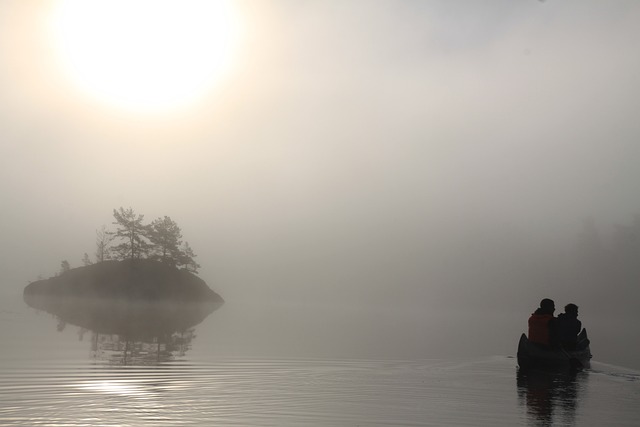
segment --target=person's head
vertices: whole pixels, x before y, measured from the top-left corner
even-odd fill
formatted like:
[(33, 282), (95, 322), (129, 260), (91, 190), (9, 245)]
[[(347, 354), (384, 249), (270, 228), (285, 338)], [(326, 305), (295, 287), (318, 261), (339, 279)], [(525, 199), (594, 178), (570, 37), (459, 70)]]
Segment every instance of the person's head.
[(543, 312), (551, 314), (555, 311), (555, 304), (553, 300), (546, 298), (545, 298), (541, 300), (540, 304), (540, 308)]
[(571, 303), (569, 304), (568, 304), (564, 307), (565, 313), (575, 315), (577, 316), (578, 314), (578, 306), (572, 303)]

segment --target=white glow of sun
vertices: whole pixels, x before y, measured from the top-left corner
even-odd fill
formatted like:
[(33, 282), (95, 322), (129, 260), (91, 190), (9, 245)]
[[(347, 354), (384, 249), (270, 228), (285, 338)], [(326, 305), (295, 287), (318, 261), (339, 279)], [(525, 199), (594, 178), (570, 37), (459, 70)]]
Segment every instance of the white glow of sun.
[(56, 5), (51, 19), (54, 46), (64, 68), (73, 82), (86, 92), (106, 103), (129, 110), (142, 112), (172, 110), (193, 102), (211, 90), (229, 70), (238, 35), (238, 22), (231, 0), (60, 0)]
[(145, 390), (140, 385), (132, 384), (122, 381), (97, 381), (95, 382), (86, 382), (78, 385), (78, 388), (87, 390), (100, 392), (110, 394), (115, 394), (129, 396), (136, 396), (145, 394)]

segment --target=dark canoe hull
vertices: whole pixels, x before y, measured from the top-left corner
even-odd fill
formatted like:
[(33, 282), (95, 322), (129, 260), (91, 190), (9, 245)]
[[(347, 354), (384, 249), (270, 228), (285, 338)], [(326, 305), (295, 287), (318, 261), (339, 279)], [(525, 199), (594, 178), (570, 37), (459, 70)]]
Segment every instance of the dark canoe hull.
[(525, 334), (521, 335), (519, 343), (517, 356), (518, 364), (521, 369), (539, 368), (564, 369), (586, 369), (590, 368), (590, 360), (592, 356), (589, 347), (589, 341), (586, 334), (586, 330), (583, 330), (578, 337), (578, 350), (570, 351), (545, 349), (535, 344), (529, 342)]

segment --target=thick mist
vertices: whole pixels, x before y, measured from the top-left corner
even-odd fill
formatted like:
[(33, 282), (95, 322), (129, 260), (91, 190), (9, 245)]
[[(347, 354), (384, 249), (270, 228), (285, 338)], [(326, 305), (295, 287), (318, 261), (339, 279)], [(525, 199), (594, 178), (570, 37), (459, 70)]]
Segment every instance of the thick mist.
[[(398, 356), (462, 353), (509, 354), (541, 297), (554, 298), (559, 309), (569, 302), (578, 303), (583, 324), (591, 330), (595, 359), (625, 363), (638, 358), (616, 356), (626, 345), (625, 336), (635, 333), (637, 286), (640, 200), (637, 195), (640, 126), (633, 113), (639, 110), (640, 70), (640, 5), (633, 1), (609, 3), (593, 1), (452, 2), (370, 1), (293, 2), (284, 0), (236, 3), (244, 31), (232, 73), (197, 103), (171, 114), (131, 114), (103, 105), (77, 90), (57, 65), (46, 33), (49, 3), (3, 2), (0, 6), (0, 173), (1, 293), (19, 293), (30, 281), (54, 275), (63, 259), (78, 267), (85, 252), (95, 253), (95, 230), (112, 224), (112, 209), (130, 206), (150, 221), (165, 214), (176, 220), (199, 259), (201, 277), (228, 302), (215, 316), (234, 324), (238, 334), (253, 330), (256, 342), (277, 346), (279, 339), (305, 339), (310, 353), (342, 348), (347, 356), (377, 353)], [(261, 323), (260, 318), (280, 312), (283, 318)]]

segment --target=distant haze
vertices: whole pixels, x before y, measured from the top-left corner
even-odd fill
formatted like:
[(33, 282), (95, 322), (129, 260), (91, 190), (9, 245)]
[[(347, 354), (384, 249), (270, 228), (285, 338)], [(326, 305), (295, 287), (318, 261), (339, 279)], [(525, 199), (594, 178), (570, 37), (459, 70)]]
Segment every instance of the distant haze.
[(640, 4), (636, 1), (352, 1), (283, 1), (235, 2), (244, 31), (231, 72), (197, 102), (172, 113), (134, 114), (104, 105), (76, 89), (57, 65), (45, 32), (50, 2), (0, 2), (0, 235), (1, 288), (16, 293), (30, 281), (56, 273), (62, 259), (78, 267), (84, 252), (94, 256), (96, 228), (111, 225), (113, 208), (131, 207), (150, 221), (166, 214), (178, 223), (201, 263), (200, 276), (227, 300), (227, 309), (241, 299), (352, 306), (373, 305), (403, 312), (431, 308), (521, 315), (521, 324), (509, 326), (509, 332), (524, 330), (526, 318), (542, 297), (555, 298), (558, 309), (571, 300), (581, 306), (585, 326), (603, 314), (598, 307), (606, 293), (608, 314), (639, 294), (637, 288), (611, 289), (606, 275), (597, 279), (576, 264), (579, 237), (590, 218), (607, 246), (617, 224), (630, 226), (640, 209), (640, 138)]

